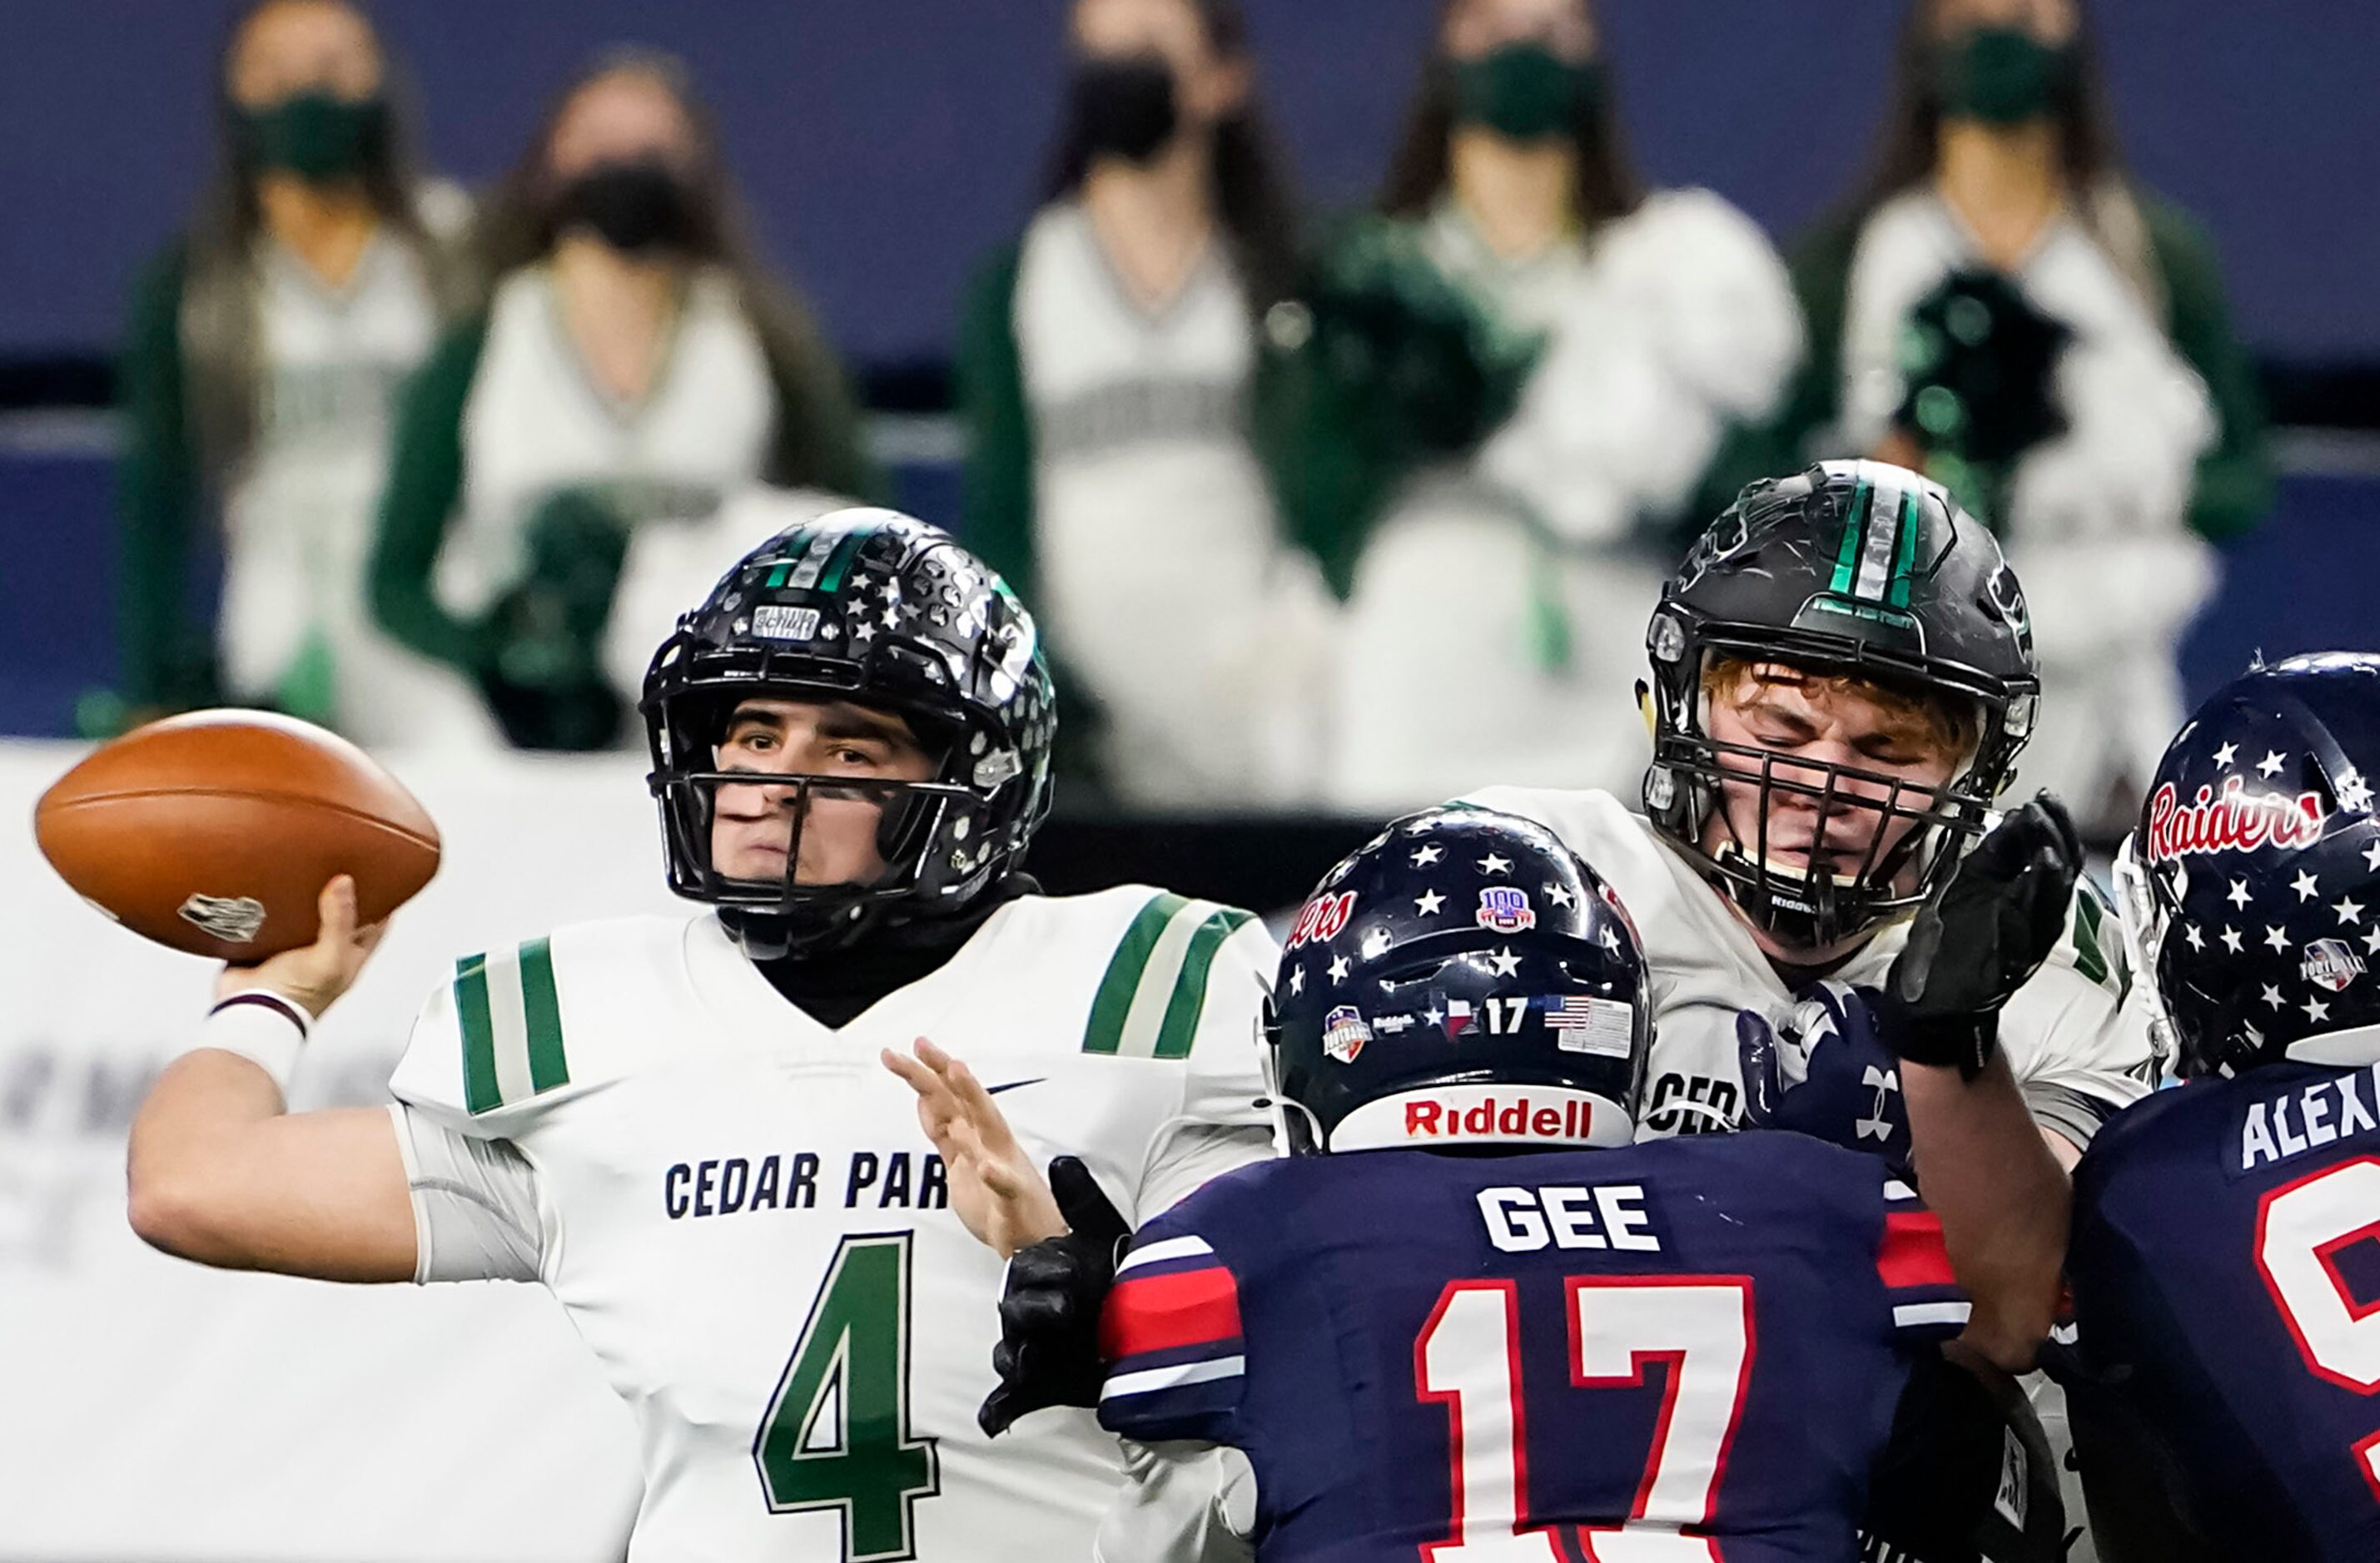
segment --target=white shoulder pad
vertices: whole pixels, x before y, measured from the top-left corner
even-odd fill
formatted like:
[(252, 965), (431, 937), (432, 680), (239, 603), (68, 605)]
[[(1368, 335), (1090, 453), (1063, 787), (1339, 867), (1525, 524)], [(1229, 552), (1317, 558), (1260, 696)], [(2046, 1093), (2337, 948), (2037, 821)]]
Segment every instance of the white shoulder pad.
[(667, 1031), (658, 1021), (682, 989), (684, 919), (645, 917), (573, 926), (539, 939), (458, 959), (452, 980), (427, 999), (390, 1083), (396, 1098), (476, 1138), (515, 1138), (551, 1107), (634, 1066), (641, 1048)]

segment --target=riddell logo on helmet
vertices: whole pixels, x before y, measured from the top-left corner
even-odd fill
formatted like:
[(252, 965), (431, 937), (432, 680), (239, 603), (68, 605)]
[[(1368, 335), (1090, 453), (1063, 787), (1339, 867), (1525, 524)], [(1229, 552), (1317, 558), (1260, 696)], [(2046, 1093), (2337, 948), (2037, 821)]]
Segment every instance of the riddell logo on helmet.
[(2236, 776), (2224, 779), (2219, 794), (2207, 786), (2197, 788), (2194, 803), (2180, 804), (2172, 782), (2161, 784), (2151, 802), (2147, 848), (2151, 861), (2168, 861), (2186, 854), (2304, 846), (2319, 838), (2325, 818), (2319, 795), (2309, 791), (2291, 796), (2277, 794), (2247, 794), (2242, 780)]
[(1491, 1096), (1468, 1105), (1423, 1099), (1403, 1103), (1404, 1131), (1409, 1139), (1437, 1136), (1528, 1138), (1570, 1141), (1583, 1140), (1590, 1130), (1592, 1116), (1588, 1104), (1572, 1097), (1557, 1105), (1536, 1104), (1524, 1095), (1502, 1103)]

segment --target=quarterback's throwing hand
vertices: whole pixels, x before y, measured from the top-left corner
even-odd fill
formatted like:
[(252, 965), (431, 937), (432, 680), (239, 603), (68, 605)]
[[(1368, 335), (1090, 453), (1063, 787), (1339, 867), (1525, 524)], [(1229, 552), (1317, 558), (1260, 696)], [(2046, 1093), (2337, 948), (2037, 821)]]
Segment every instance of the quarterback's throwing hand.
[(355, 984), (386, 930), (387, 922), (358, 927), (355, 881), (343, 873), (327, 882), (317, 898), (320, 932), (312, 944), (277, 953), (259, 963), (225, 965), (215, 987), (219, 1000), (243, 991), (267, 990), (290, 1000), (318, 1019)]
[(1030, 1243), (1064, 1233), (1068, 1225), (1046, 1180), (1016, 1140), (1000, 1109), (968, 1067), (922, 1036), (916, 1040), (914, 1059), (885, 1048), (880, 1055), (885, 1066), (909, 1084), (917, 1097), (919, 1123), (946, 1165), (952, 1206), (970, 1233), (1005, 1257)]

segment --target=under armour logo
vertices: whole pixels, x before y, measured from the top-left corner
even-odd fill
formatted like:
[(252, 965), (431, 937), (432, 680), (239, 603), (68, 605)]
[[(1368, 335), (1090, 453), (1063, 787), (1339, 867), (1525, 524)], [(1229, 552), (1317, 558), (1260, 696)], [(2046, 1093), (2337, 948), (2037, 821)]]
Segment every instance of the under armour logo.
[(1864, 1069), (1863, 1084), (1875, 1092), (1873, 1116), (1856, 1120), (1857, 1137), (1861, 1139), (1872, 1137), (1885, 1142), (1890, 1138), (1894, 1126), (1886, 1117), (1888, 1097), (1900, 1089), (1896, 1071), (1871, 1064)]

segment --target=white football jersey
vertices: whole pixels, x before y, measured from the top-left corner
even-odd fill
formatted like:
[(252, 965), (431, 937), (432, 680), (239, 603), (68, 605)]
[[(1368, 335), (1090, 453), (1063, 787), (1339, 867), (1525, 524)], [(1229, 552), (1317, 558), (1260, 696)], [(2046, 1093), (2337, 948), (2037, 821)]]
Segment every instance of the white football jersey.
[[(1734, 1128), (1744, 1102), (1735, 1021), (1740, 1011), (1755, 1011), (1780, 1026), (1795, 1010), (1795, 1000), (1726, 899), (1656, 833), (1650, 823), (1607, 792), (1494, 788), (1469, 794), (1463, 802), (1531, 818), (1552, 830), (1613, 888), (1638, 928), (1652, 977), (1656, 1029), (1640, 1119), (1640, 1139)], [(2006, 1005), (1999, 1027), (2000, 1048), (2036, 1121), (2083, 1148), (2107, 1116), (2147, 1093), (2155, 1075), (2155, 1051), (2138, 1006), (2122, 1005), (2131, 978), (2113, 914), (2087, 885), (2078, 891), (2064, 936), (2046, 965)], [(1908, 936), (1905, 920), (1883, 927), (1831, 977), (1850, 984), (1879, 986)]]
[(391, 1084), (402, 1102), (462, 1133), (512, 1144), (537, 1171), (540, 1279), (562, 1303), (638, 1420), (645, 1487), (631, 1558), (897, 1559), (1035, 1563), (1084, 1556), (1122, 1472), (1120, 1451), (1086, 1411), (1037, 1412), (993, 1444), (976, 1428), (975, 1411), (990, 1387), (1003, 1262), (962, 1228), (908, 1089), (878, 1058), (924, 1035), (969, 1062), (1035, 1158), (1077, 1154), (1136, 1225), (1221, 1168), (1269, 1155), (1255, 1028), (1275, 948), (1248, 915), (1135, 886), (1075, 898), (1024, 897), (998, 909), (944, 966), (831, 1031), (782, 998), (711, 915), (589, 923), (458, 964), (454, 982), (427, 1003)]

